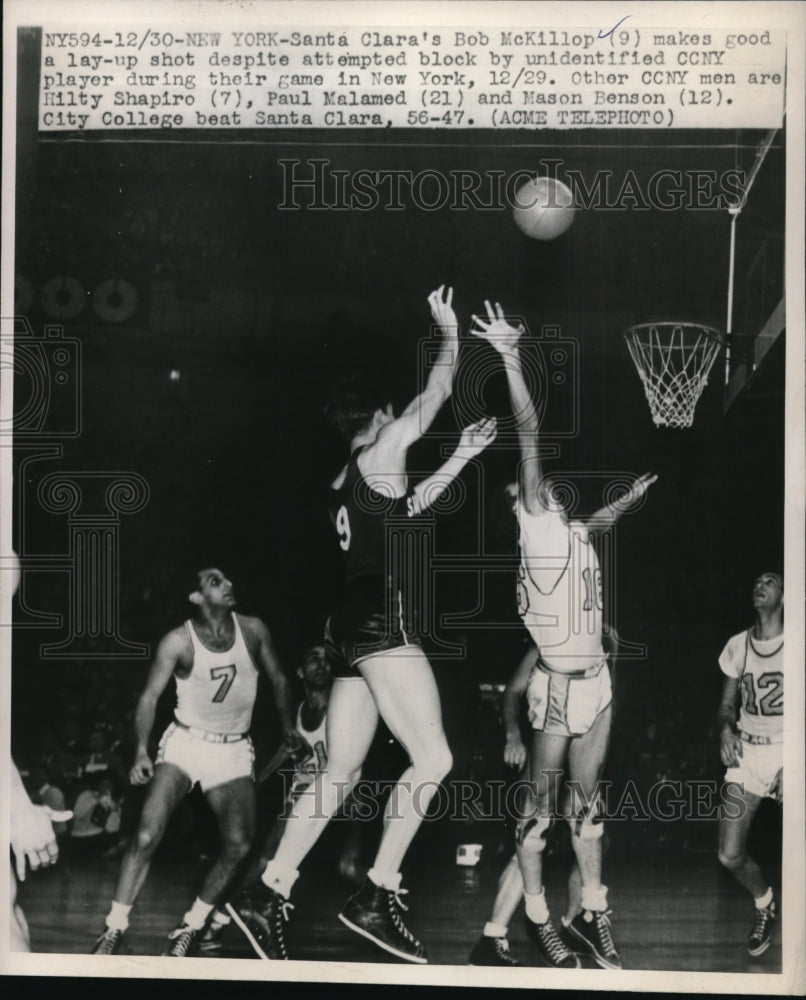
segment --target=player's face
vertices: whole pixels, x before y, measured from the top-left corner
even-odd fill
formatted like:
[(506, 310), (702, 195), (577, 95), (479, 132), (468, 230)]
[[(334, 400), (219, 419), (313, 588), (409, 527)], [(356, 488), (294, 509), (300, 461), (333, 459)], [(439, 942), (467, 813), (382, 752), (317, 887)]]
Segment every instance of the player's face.
[(506, 499), (509, 506), (513, 513), (517, 514), (518, 486), (516, 482), (507, 483), (504, 489)]
[(218, 568), (208, 568), (199, 572), (199, 591), (205, 604), (211, 608), (233, 608), (236, 604), (232, 582)]
[(775, 573), (765, 573), (758, 577), (754, 584), (753, 591), (753, 606), (758, 609), (774, 610), (780, 606), (783, 599), (783, 583), (779, 575)]
[(315, 647), (307, 653), (301, 668), (301, 674), (306, 686), (316, 689), (323, 689), (329, 686), (332, 679), (331, 668), (323, 647)]

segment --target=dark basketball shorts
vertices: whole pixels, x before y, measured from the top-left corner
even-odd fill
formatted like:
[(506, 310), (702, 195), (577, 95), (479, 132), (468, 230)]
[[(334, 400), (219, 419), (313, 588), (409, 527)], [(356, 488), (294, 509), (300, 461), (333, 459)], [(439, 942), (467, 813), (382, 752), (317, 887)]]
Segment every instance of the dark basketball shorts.
[(338, 606), (331, 615), (325, 626), (324, 645), (331, 664), (333, 677), (360, 677), (358, 666), (363, 659), (394, 649), (421, 645), (416, 632), (416, 616), (406, 603), (400, 591), (382, 579), (367, 578), (351, 582)]

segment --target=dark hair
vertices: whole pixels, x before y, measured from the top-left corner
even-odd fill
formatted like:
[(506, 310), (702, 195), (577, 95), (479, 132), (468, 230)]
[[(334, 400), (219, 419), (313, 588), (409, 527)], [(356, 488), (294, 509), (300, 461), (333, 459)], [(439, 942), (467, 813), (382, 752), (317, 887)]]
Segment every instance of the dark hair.
[(200, 568), (193, 570), (188, 569), (183, 575), (182, 580), (182, 601), (186, 600), (190, 594), (200, 590), (200, 572), (202, 567), (200, 563)]
[(323, 412), (326, 419), (349, 441), (368, 426), (375, 413), (386, 406), (388, 402), (377, 387), (368, 380), (349, 375), (335, 384)]

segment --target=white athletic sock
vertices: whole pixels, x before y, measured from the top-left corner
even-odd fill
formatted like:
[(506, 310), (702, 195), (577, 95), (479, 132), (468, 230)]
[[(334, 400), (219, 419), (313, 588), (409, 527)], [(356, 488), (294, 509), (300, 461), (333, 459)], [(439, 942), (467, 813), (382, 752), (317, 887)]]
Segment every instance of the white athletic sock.
[(528, 917), (533, 923), (542, 924), (549, 920), (549, 913), (545, 898), (545, 891), (541, 890), (539, 894), (524, 893), (526, 913)]
[(279, 865), (272, 859), (267, 865), (261, 879), (266, 886), (285, 899), (288, 899), (294, 884), (299, 876), (298, 870), (285, 868)]
[(600, 912), (607, 910), (607, 887), (601, 885), (595, 886), (583, 885), (581, 893), (581, 903), (583, 910), (587, 910)]
[(126, 931), (129, 925), (129, 914), (132, 908), (132, 904), (123, 904), (116, 901), (112, 901), (110, 910), (106, 920), (106, 926), (111, 929), (115, 930)]
[(773, 899), (773, 891), (770, 886), (764, 894), (764, 895), (754, 900), (755, 909), (764, 909), (769, 906)]
[(369, 878), (375, 885), (393, 892), (397, 892), (400, 888), (402, 878), (401, 873), (385, 872), (371, 867), (367, 873)]
[(183, 917), (183, 923), (195, 930), (200, 930), (204, 925), (208, 917), (214, 909), (214, 904), (207, 903), (197, 897), (194, 901), (190, 909)]
[(502, 938), (506, 938), (508, 929), (506, 925), (502, 925), (491, 922), (487, 922), (484, 927), (483, 932), (483, 936), (487, 937)]
[(210, 921), (210, 927), (219, 928), (226, 926), (231, 923), (231, 917), (224, 911), (217, 908), (213, 912)]

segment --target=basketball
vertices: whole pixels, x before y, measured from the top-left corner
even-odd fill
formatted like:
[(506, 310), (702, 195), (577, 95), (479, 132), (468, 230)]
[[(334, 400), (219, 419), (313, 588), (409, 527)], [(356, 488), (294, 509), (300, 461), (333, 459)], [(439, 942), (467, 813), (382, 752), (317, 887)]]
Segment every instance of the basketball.
[(559, 236), (569, 228), (573, 221), (575, 209), (571, 190), (561, 182), (549, 177), (537, 177), (520, 186), (515, 195), (513, 210), (513, 217), (516, 224), (523, 233), (531, 238), (539, 240), (550, 240)]

